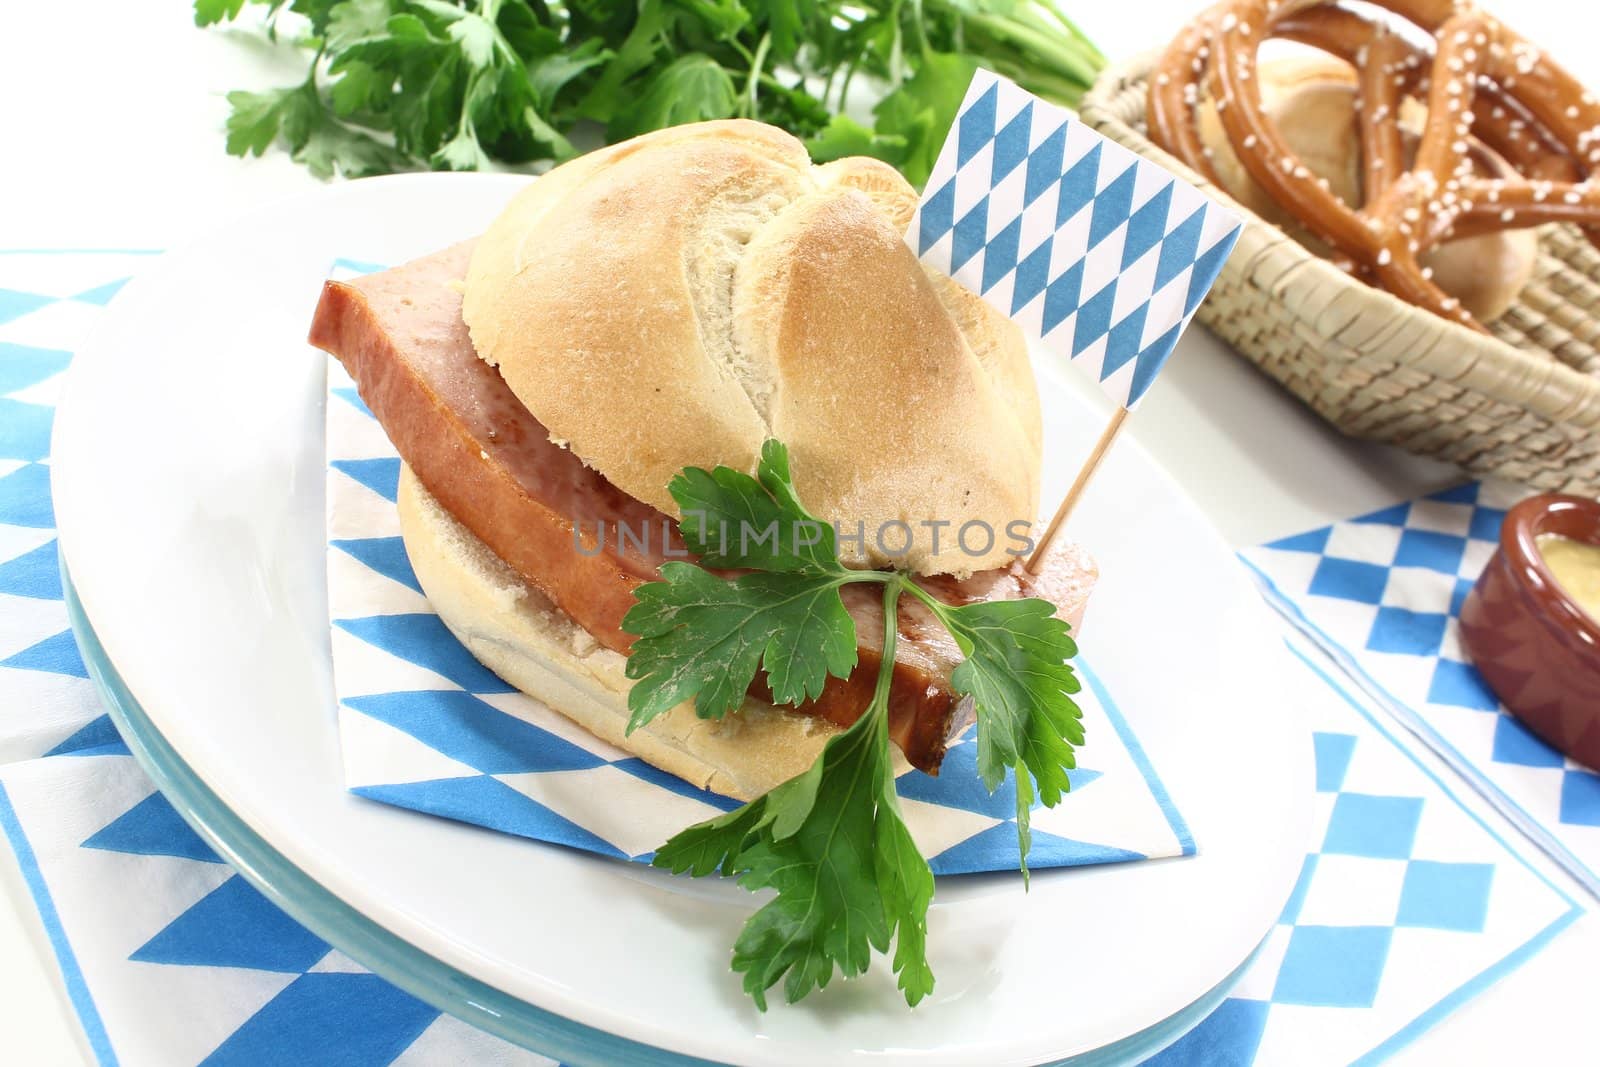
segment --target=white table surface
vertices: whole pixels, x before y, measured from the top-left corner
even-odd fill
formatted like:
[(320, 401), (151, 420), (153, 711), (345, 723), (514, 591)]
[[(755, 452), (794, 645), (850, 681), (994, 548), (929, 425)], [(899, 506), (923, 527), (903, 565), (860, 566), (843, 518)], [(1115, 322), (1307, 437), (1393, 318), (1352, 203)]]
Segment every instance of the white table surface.
[[(168, 248), (202, 232), (221, 217), (317, 184), (280, 153), (242, 162), (223, 153), (224, 92), (290, 83), (303, 75), (299, 61), (252, 35), (194, 29), (187, 0), (139, 4), (119, 0), (9, 4), (0, 41), (0, 240), (1, 248)], [(1133, 435), (1168, 467), (1234, 544), (1244, 547), (1460, 481), (1455, 469), (1343, 439), (1204, 331), (1196, 327), (1131, 426)], [(1396, 1058), (1403, 1063), (1577, 1062), (1594, 1059), (1591, 1016), (1600, 990), (1600, 919), (1592, 911), (1521, 968), (1466, 1005)], [(9, 851), (0, 848), (0, 1062), (50, 1066), (88, 1061), (38, 922)], [(1484, 0), (1591, 85), (1600, 85), (1600, 5), (1553, 0)], [(1201, 5), (1201, 0), (1147, 0), (1119, 3), (1061, 1), (1112, 59), (1157, 46)], [(1578, 886), (1529, 847), (1531, 860), (1577, 899), (1593, 905)], [(1463, 788), (1471, 807), (1513, 842), (1521, 839), (1497, 814)]]

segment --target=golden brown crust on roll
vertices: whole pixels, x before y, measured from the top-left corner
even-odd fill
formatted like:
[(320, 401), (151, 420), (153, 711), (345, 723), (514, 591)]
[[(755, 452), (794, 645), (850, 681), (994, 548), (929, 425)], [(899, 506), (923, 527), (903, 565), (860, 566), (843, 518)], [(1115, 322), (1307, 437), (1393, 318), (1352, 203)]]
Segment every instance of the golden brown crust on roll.
[[(813, 168), (800, 142), (763, 124), (732, 121), (673, 128), (607, 149), (552, 171), (515, 199), (477, 245), (468, 276), (464, 312), (475, 347), (549, 431), (622, 490), (671, 514), (676, 511), (665, 485), (681, 467), (726, 465), (753, 471), (762, 440), (775, 436), (790, 446), (800, 497), (823, 518), (867, 525), (866, 560), (882, 564), (871, 534), (882, 521), (907, 521), (915, 538), (900, 562), (921, 573), (964, 573), (1005, 564), (1005, 525), (1036, 517), (1040, 459), (1038, 398), (1022, 335), (1007, 318), (922, 267), (901, 237), (916, 195), (891, 169), (872, 161), (844, 160)], [(964, 555), (946, 533), (936, 556), (923, 520), (984, 521), (1000, 534), (990, 556)]]

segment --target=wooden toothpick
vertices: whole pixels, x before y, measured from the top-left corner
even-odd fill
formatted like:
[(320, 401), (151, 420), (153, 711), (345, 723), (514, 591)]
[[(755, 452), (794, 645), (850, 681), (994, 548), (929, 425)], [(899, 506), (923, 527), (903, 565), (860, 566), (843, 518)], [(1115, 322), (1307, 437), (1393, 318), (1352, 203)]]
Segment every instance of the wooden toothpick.
[(1028, 573), (1036, 574), (1045, 559), (1052, 541), (1068, 516), (1072, 511), (1108, 452), (1129, 414), (1128, 408), (1119, 407), (1104, 430), (1057, 510), (1025, 566)]

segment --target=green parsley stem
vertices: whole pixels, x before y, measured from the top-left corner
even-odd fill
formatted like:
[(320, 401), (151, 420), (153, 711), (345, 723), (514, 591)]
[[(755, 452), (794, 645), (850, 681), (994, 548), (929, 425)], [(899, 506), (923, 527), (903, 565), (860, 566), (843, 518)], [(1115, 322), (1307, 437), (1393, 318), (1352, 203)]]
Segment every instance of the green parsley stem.
[(1093, 58), (1077, 46), (1077, 42), (1063, 42), (1056, 38), (1012, 19), (981, 13), (973, 13), (966, 16), (968, 26), (984, 31), (994, 40), (1015, 46), (1036, 61), (1047, 62), (1059, 73), (1079, 82), (1086, 87), (1094, 82), (1096, 71)]
[(1100, 65), (1104, 64), (1105, 56), (1083, 32), (1071, 18), (1067, 16), (1053, 0), (1040, 0), (1040, 5), (1062, 29), (1068, 32), (1071, 41)]
[(927, 34), (924, 18), (922, 0), (910, 0), (913, 27), (916, 33), (919, 52), (925, 59), (933, 50)]
[(904, 588), (926, 604), (933, 613), (948, 630), (949, 624), (945, 614), (950, 606), (936, 598), (913, 580), (900, 575), (900, 583)]
[(845, 108), (850, 86), (853, 79), (859, 67), (859, 59), (851, 61), (845, 69), (836, 101), (836, 110), (843, 112)]
[(323, 43), (318, 45), (310, 63), (306, 79), (300, 87), (304, 91), (309, 92), (320, 103), (320, 97), (317, 98), (319, 66), (326, 52), (326, 45)]
[[(948, 630), (950, 626), (947, 616), (950, 606), (935, 597), (904, 572), (891, 570), (864, 569), (847, 571), (836, 578), (832, 584), (837, 587), (860, 582), (876, 582), (885, 586), (885, 628), (884, 661), (891, 662), (897, 634), (895, 606), (902, 591), (910, 593), (925, 604)], [(876, 685), (881, 692), (875, 692), (874, 700), (879, 699), (887, 690), (887, 683), (881, 671)]]
[(771, 35), (770, 31), (762, 36), (752, 60), (748, 78), (746, 82), (746, 117), (753, 118), (757, 117), (758, 89), (760, 76), (763, 70), (771, 43)]
[(884, 638), (878, 674), (870, 712), (880, 715), (886, 730), (888, 698), (892, 679), (898, 632), (898, 601), (902, 587), (914, 584), (904, 579), (886, 582), (884, 592)]

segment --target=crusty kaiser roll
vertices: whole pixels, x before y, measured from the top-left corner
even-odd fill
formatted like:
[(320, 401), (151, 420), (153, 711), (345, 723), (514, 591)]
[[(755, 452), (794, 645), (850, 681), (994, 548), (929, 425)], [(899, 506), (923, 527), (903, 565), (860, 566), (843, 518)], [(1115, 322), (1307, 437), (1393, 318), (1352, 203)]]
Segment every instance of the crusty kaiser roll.
[[(945, 559), (918, 537), (922, 590), (949, 605), (1040, 597), (1078, 629), (1098, 571), (1083, 550), (1058, 542), (1034, 574), (1005, 552), (1035, 513), (1042, 430), (1031, 368), (1019, 332), (978, 297), (920, 266), (901, 237), (917, 202), (902, 178), (880, 163), (855, 158), (812, 168), (795, 139), (770, 127), (734, 122), (675, 128), (606, 149), (537, 178), (485, 236), (358, 279), (326, 282), (309, 337), (340, 360), (403, 461), (397, 506), (406, 553), (434, 611), (473, 655), (505, 680), (604, 740), (700, 787), (748, 800), (812, 766), (826, 740), (856, 721), (879, 692), (887, 626), (879, 586), (846, 582), (839, 601), (854, 630), (853, 654), (793, 708), (774, 708), (766, 675), (756, 674), (739, 715), (705, 721), (685, 702), (627, 734), (635, 631), (626, 622), (639, 590), (676, 556), (665, 486), (682, 465), (753, 467), (768, 435), (788, 442), (799, 495), (821, 517), (873, 529), (881, 520), (930, 536), (919, 520), (944, 522)], [(898, 604), (894, 663), (884, 693), (887, 734), (907, 766), (937, 775), (951, 741), (972, 719), (972, 698), (955, 684), (962, 649), (919, 598)], [(962, 536), (960, 524), (977, 519), (996, 527), (1000, 557), (959, 554), (985, 542)], [(796, 629), (770, 640), (810, 640)]]
[[(1282, 57), (1262, 64), (1259, 71), (1263, 108), (1293, 152), (1348, 205), (1362, 205), (1362, 160), (1355, 71), (1342, 61), (1321, 53)], [(1531, 277), (1537, 254), (1537, 234), (1531, 229), (1502, 231), (1448, 242), (1428, 252), (1420, 262), (1434, 272), (1433, 280), (1462, 303), (1478, 322), (1492, 322), (1510, 307)], [(1326, 248), (1254, 182), (1233, 151), (1210, 101), (1197, 110), (1198, 128), (1219, 176), (1229, 193), (1261, 217), (1277, 225), (1318, 254), (1326, 254)], [(1402, 123), (1407, 162), (1415, 147), (1420, 122), (1409, 123), (1406, 113), (1391, 119)], [(1509, 174), (1510, 167), (1480, 145), (1476, 166)]]
[[(801, 142), (774, 128), (744, 120), (669, 128), (575, 160), (531, 183), (479, 240), (467, 275), (463, 313), (475, 347), (551, 434), (627, 494), (676, 515), (667, 485), (681, 467), (723, 464), (754, 471), (762, 441), (773, 436), (789, 445), (800, 498), (821, 518), (867, 529), (865, 556), (849, 541), (840, 547), (851, 560), (963, 575), (1010, 562), (1006, 526), (1037, 515), (1041, 434), (1038, 400), (1024, 340), (1014, 324), (947, 278), (924, 269), (901, 236), (917, 201), (913, 190), (888, 166), (864, 158), (813, 167)], [(996, 531), (992, 551), (981, 556), (960, 551), (952, 534), (973, 519)], [(891, 521), (907, 523), (913, 535), (909, 553), (891, 556), (879, 551), (873, 533)], [(935, 553), (925, 519), (950, 521)], [(904, 533), (894, 526), (887, 547), (898, 552)]]
[(599, 646), (591, 636), (518, 575), (436, 501), (407, 466), (402, 466), (396, 503), (406, 551), (425, 595), (444, 623), (477, 659), (515, 687), (556, 709), (603, 740), (636, 755), (694, 785), (742, 800), (753, 799), (808, 768), (838, 727), (814, 717), (786, 711), (748, 697), (740, 713), (721, 720), (700, 720), (686, 701), (628, 736), (624, 733), (629, 717), (627, 694), (633, 683), (624, 676), (626, 656)]

